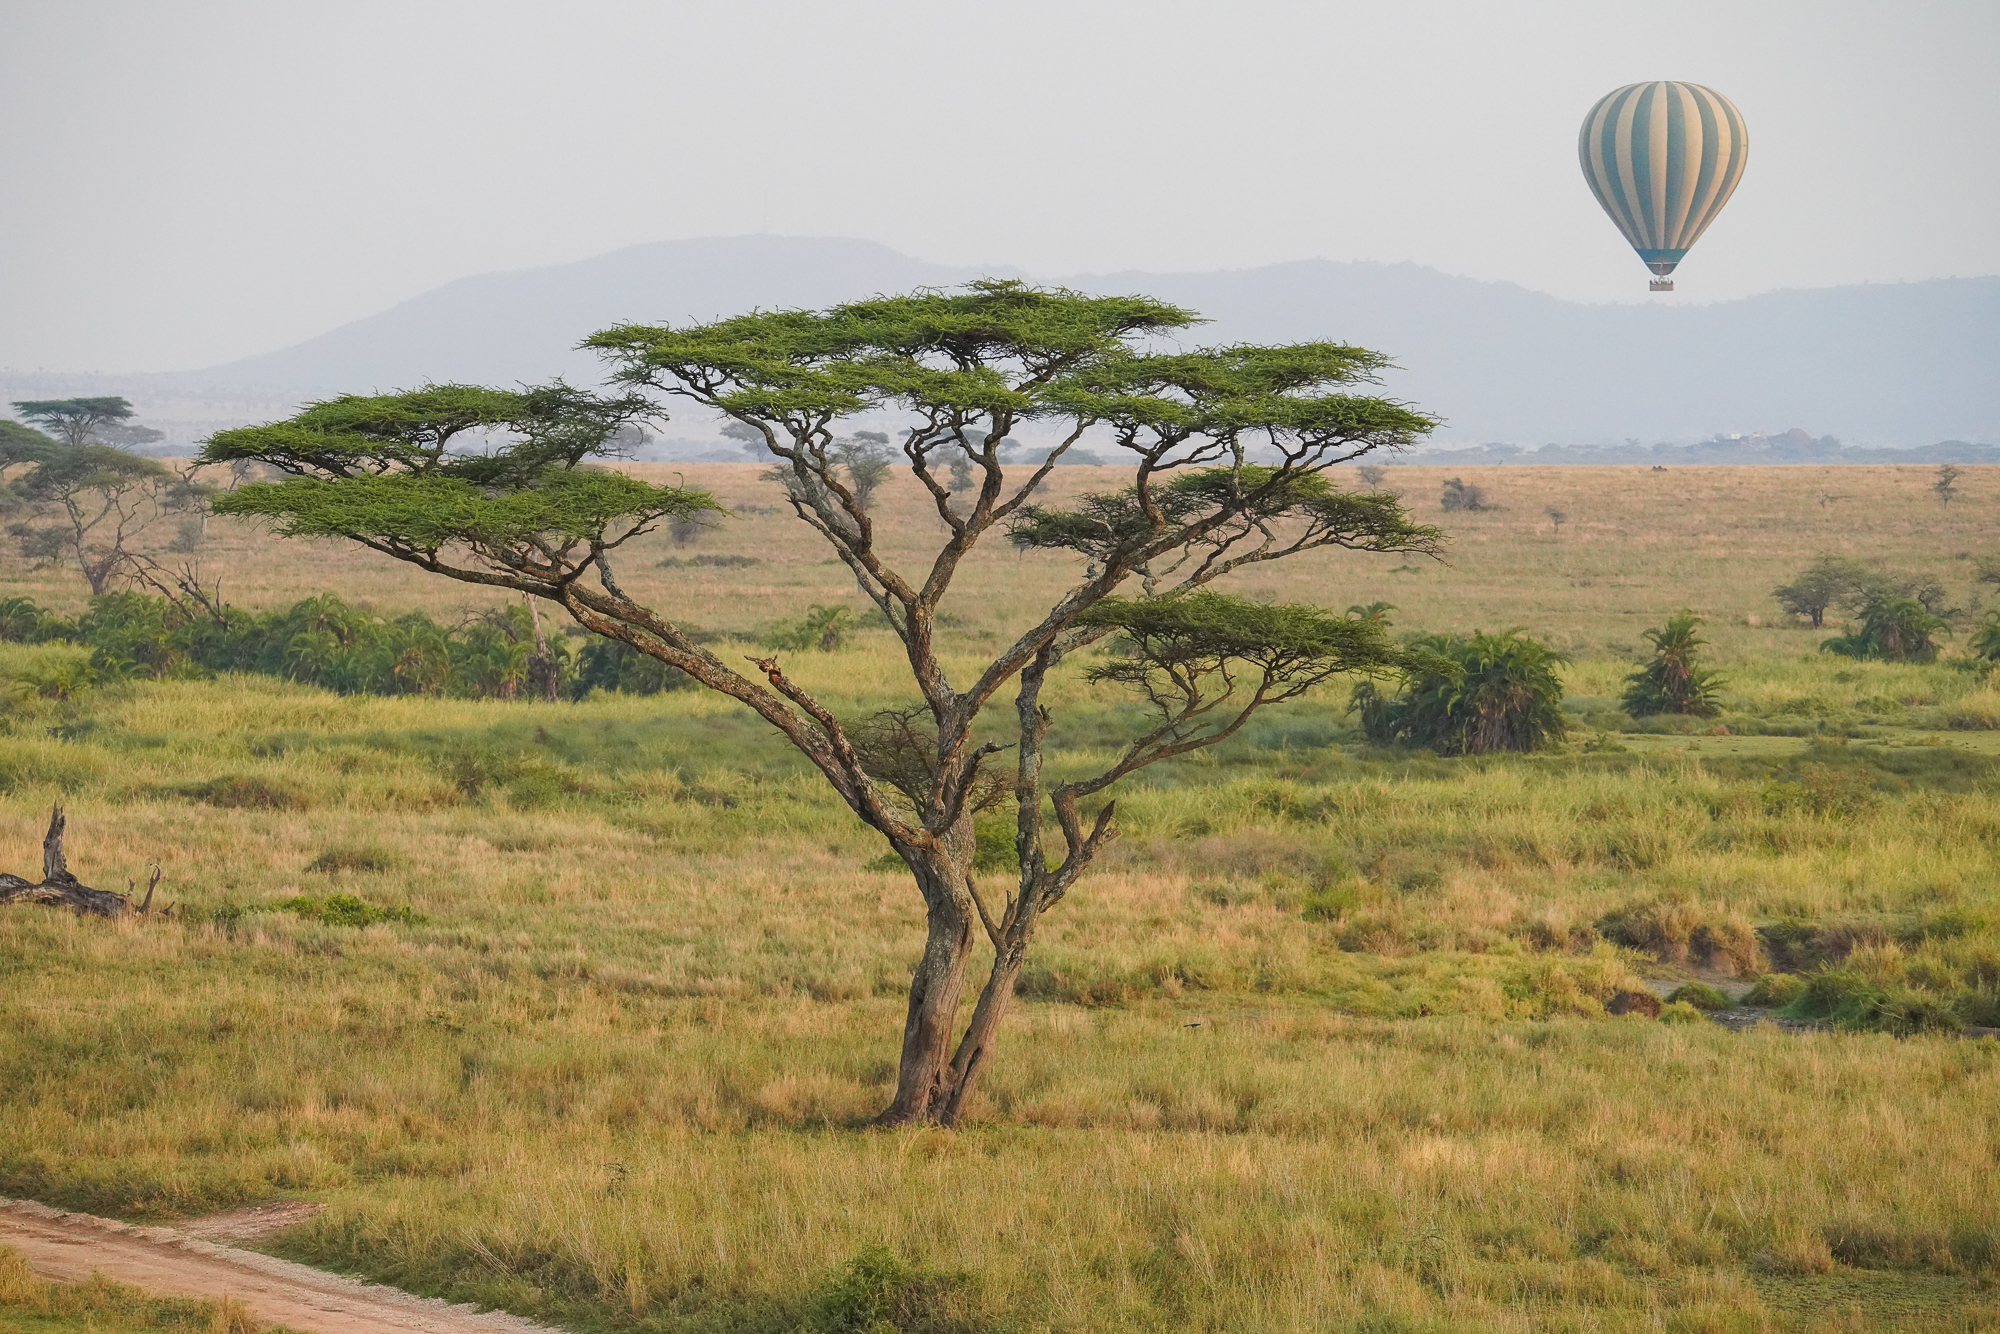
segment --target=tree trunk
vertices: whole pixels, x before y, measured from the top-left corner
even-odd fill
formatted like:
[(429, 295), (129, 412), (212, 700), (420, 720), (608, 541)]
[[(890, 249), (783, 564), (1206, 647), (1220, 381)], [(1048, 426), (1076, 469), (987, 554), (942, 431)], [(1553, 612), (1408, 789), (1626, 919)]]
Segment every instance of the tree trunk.
[(949, 1095), (947, 1052), (960, 1005), (976, 919), (966, 876), (972, 851), (970, 819), (964, 821), (963, 837), (947, 837), (946, 847), (908, 851), (927, 906), (927, 942), (911, 984), (895, 1097), (875, 1121), (878, 1126), (895, 1127), (937, 1118)]

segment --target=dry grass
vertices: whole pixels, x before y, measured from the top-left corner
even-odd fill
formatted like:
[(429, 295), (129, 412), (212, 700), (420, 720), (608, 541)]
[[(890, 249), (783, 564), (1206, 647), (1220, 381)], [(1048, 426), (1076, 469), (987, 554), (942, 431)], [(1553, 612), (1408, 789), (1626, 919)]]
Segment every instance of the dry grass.
[[(701, 693), (567, 705), (335, 697), (261, 678), (121, 686), (73, 706), (15, 706), (0, 737), (0, 868), (27, 869), (53, 798), (69, 802), (72, 864), (106, 886), (160, 859), (183, 922), (95, 923), (26, 908), (0, 913), (0, 1190), (116, 1214), (174, 1217), (288, 1193), (331, 1206), (283, 1245), (294, 1256), (597, 1329), (833, 1330), (832, 1273), (878, 1245), (915, 1263), (899, 1329), (1321, 1331), (1998, 1329), (2000, 1044), (1834, 1031), (1805, 1037), (1605, 1018), (1604, 1001), (1648, 975), (1762, 970), (1778, 948), (1893, 986), (2000, 976), (1995, 748), (1992, 687), (1972, 672), (1829, 660), (1809, 633), (1769, 627), (1768, 587), (1825, 549), (1966, 579), (1987, 488), (1941, 520), (1917, 470), (1840, 470), (1843, 499), (1821, 509), (1809, 470), (1498, 470), (1475, 479), (1508, 509), (1457, 517), (1454, 567), (1399, 575), (1360, 561), (1301, 565), (1260, 591), (1340, 606), (1387, 596), (1413, 628), (1526, 625), (1578, 649), (1570, 691), (1585, 751), (1481, 762), (1381, 755), (1356, 746), (1334, 699), (1300, 707), (1225, 749), (1147, 774), (1120, 802), (1127, 836), (1049, 925), (970, 1131), (878, 1135), (859, 1126), (885, 1100), (919, 910), (904, 879), (863, 869), (881, 850), (761, 727)], [(1645, 626), (1686, 601), (1715, 615), (1731, 735), (1596, 732)], [(763, 552), (771, 566), (623, 573), (693, 599), (696, 619), (742, 631), (853, 592), (776, 518), (747, 517), (699, 549)], [(386, 606), (451, 607), (465, 591), (297, 547), (239, 549), (222, 533), (213, 560), (242, 602), (265, 606), (321, 590), (337, 574)], [(969, 656), (1061, 578), (1056, 564), (995, 554), (954, 629)], [(841, 654), (800, 656), (797, 674), (849, 713), (901, 698), (897, 660), (880, 634)], [(1122, 704), (1072, 676), (1053, 691), (1063, 764), (1085, 764), (1119, 732)], [(424, 919), (350, 930), (263, 908), (340, 892)], [(748, 497), (750, 468), (693, 465), (689, 479)], [(0, 648), (0, 674), (66, 650)], [(1428, 497), (1437, 476), (1408, 468), (1391, 484)], [(1572, 513), (1558, 543), (1542, 506)]]

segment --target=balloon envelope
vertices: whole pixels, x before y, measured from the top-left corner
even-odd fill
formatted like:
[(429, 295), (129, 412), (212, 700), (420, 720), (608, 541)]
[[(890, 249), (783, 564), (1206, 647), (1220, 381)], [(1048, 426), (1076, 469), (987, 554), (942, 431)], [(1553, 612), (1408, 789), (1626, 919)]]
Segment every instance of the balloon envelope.
[(1668, 80), (1623, 86), (1599, 100), (1585, 119), (1578, 144), (1584, 175), (1602, 207), (1649, 268), (1661, 277), (1670, 274), (1731, 196), (1747, 163), (1748, 136), (1741, 114), (1727, 98), (1701, 85)]

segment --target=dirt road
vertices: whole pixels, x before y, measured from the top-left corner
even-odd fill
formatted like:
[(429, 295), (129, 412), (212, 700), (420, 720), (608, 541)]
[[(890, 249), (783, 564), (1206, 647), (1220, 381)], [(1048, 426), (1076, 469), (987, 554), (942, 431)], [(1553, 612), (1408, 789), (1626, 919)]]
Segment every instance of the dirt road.
[(391, 1331), (418, 1331), (424, 1334), (555, 1334), (547, 1328), (504, 1313), (480, 1314), (468, 1306), (454, 1306), (247, 1251), (218, 1246), (172, 1229), (140, 1227), (0, 1196), (0, 1244), (18, 1251), (35, 1271), (47, 1278), (77, 1282), (95, 1272), (153, 1293), (242, 1300), (262, 1322), (320, 1334), (380, 1334)]

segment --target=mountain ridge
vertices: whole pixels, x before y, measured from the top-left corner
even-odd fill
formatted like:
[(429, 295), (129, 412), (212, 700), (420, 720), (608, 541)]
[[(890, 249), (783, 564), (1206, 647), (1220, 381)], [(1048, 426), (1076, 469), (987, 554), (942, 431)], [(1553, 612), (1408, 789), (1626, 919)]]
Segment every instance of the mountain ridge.
[[(1416, 264), (1309, 259), (1210, 273), (1109, 272), (1047, 279), (1086, 291), (1136, 291), (1193, 308), (1210, 318), (1183, 342), (1335, 340), (1383, 350), (1400, 368), (1385, 376), (1386, 391), (1446, 418), (1438, 442), (1615, 447), (1802, 428), (1867, 448), (2000, 439), (2000, 277), (1782, 290), (1706, 305), (1580, 305), (1509, 282), (1458, 277)], [(533, 382), (557, 375), (592, 384), (600, 368), (575, 342), (611, 323), (705, 320), (756, 308), (817, 307), (885, 292), (961, 283), (977, 276), (1024, 277), (1017, 269), (927, 263), (867, 240), (755, 235), (645, 243), (577, 262), (461, 278), (292, 346), (196, 371), (128, 378), (216, 395), (218, 386), (256, 386), (259, 398), (385, 391), (430, 381)]]

